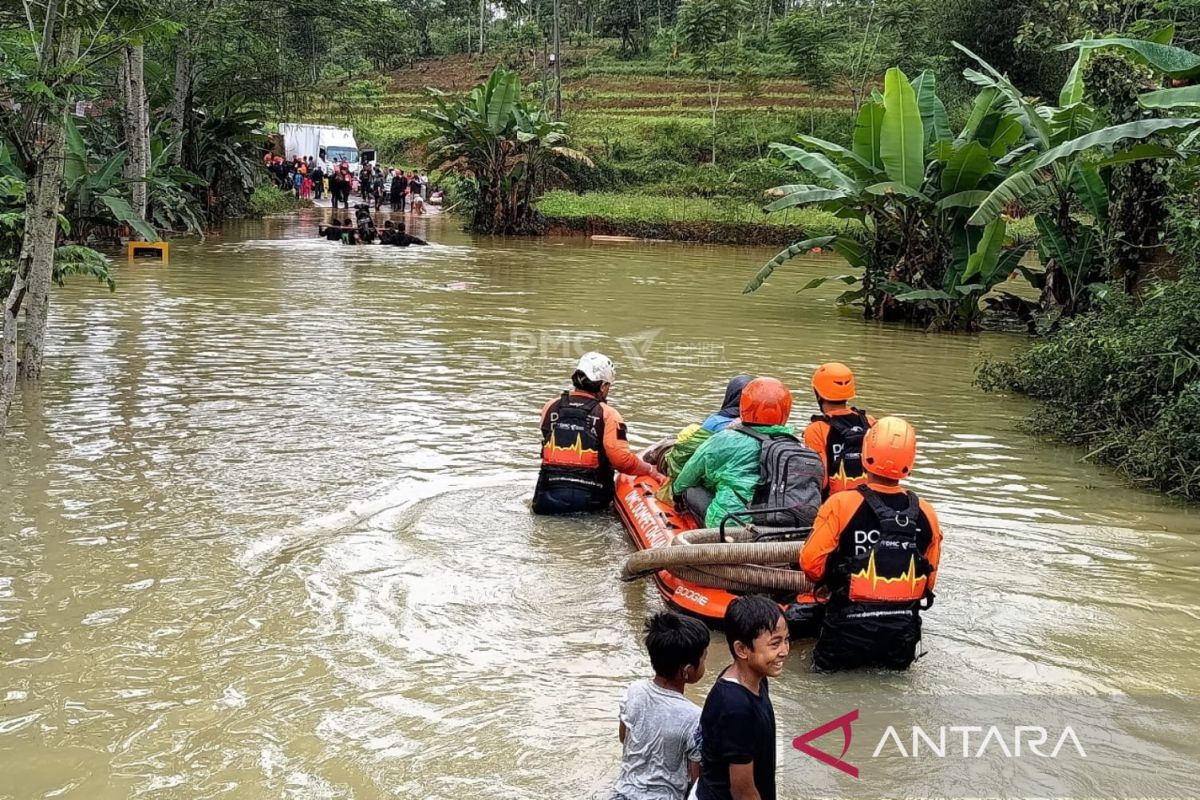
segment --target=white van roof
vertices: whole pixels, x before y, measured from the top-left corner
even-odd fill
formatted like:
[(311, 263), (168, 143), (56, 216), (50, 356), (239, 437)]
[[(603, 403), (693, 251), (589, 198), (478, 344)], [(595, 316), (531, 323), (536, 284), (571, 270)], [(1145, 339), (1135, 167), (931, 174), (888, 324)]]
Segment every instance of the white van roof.
[(319, 136), (320, 146), (324, 148), (335, 147), (357, 149), (357, 146), (353, 134), (350, 130), (334, 128), (321, 129)]

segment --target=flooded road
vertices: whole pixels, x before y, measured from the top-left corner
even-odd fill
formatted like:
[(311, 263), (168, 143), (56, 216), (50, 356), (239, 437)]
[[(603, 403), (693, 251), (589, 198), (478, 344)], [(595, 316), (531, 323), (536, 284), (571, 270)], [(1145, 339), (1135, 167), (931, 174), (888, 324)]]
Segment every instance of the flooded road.
[[(1081, 455), (1016, 431), (1028, 404), (971, 388), (976, 363), (1025, 345), (1021, 337), (935, 335), (866, 323), (829, 303), (837, 288), (795, 294), (810, 278), (842, 270), (835, 261), (795, 262), (755, 296), (740, 296), (742, 283), (770, 253), (752, 249), (468, 237), (447, 220), (420, 220), (412, 231), (440, 244), (429, 248), (349, 248), (311, 238), (318, 212), (234, 226), (204, 243), (174, 242), (170, 264), (120, 265), (117, 295), (77, 279), (56, 293), (43, 389), (18, 401), (0, 467), (0, 798), (582, 798), (602, 795), (619, 763), (615, 709), (628, 682), (650, 672), (639, 640), (642, 619), (661, 605), (651, 586), (616, 580), (630, 545), (615, 516), (539, 520), (528, 513), (538, 450), (536, 414), (564, 386), (579, 351), (600, 348), (618, 363), (613, 397), (639, 446), (715, 411), (728, 377), (741, 371), (776, 375), (797, 389), (796, 422), (807, 418), (807, 380), (816, 364), (837, 358), (856, 369), (863, 408), (907, 416), (918, 428), (921, 446), (913, 487), (937, 506), (946, 533), (938, 603), (925, 617), (927, 655), (907, 674), (811, 675), (802, 642), (772, 691), (783, 740), (812, 726), (803, 714), (807, 698), (879, 690), (919, 693), (1200, 693), (1200, 513), (1128, 487), (1109, 471), (1078, 462)], [(805, 796), (805, 763), (780, 756), (781, 797)], [(708, 663), (726, 664), (719, 633)], [(716, 669), (690, 695), (702, 701)]]

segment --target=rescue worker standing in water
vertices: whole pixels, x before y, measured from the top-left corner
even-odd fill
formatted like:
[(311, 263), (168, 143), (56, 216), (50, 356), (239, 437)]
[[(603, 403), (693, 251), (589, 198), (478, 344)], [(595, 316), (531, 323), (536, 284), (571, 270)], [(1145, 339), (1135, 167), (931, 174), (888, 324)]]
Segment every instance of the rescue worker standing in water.
[(865, 436), (862, 457), (868, 480), (855, 490), (833, 494), (820, 508), (812, 532), (800, 552), (800, 566), (809, 579), (829, 592), (824, 620), (813, 653), (813, 665), (817, 671), (832, 671), (874, 666), (905, 671), (914, 659), (921, 636), (921, 609), (931, 606), (943, 538), (933, 507), (899, 485), (911, 473), (916, 453), (916, 435), (910, 424), (900, 418), (884, 417)]
[(849, 404), (856, 392), (854, 375), (846, 364), (830, 362), (821, 365), (813, 374), (812, 385), (821, 413), (813, 416), (804, 433), (804, 444), (821, 456), (827, 478), (825, 497), (852, 489), (866, 482), (861, 457), (863, 440), (868, 430), (877, 420)]
[(620, 414), (605, 402), (615, 377), (615, 369), (611, 360), (600, 353), (590, 352), (582, 356), (572, 377), (573, 389), (546, 404), (541, 415), (542, 450), (541, 468), (533, 500), (533, 512), (540, 514), (559, 514), (602, 510), (614, 499), (614, 470), (627, 474), (663, 477), (656, 469), (631, 451), (627, 439), (626, 426)]

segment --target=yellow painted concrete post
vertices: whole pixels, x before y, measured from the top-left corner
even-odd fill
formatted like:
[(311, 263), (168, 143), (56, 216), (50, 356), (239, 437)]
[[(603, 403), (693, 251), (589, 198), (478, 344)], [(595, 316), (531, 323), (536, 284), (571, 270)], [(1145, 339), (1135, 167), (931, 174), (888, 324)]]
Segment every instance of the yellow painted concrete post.
[(127, 246), (127, 256), (128, 260), (133, 260), (138, 251), (156, 251), (161, 261), (165, 263), (169, 261), (169, 245), (166, 241), (160, 242), (156, 242), (134, 241), (130, 240)]

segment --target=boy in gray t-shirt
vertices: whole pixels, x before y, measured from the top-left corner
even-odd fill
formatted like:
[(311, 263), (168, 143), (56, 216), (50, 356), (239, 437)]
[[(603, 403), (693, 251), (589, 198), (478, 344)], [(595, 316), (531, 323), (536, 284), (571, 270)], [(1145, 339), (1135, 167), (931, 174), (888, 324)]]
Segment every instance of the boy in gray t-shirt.
[(703, 622), (670, 612), (662, 612), (647, 620), (645, 642), (655, 674), (655, 678), (638, 680), (630, 686), (620, 709), (619, 739), (624, 744), (621, 770), (612, 794), (612, 800), (684, 800), (690, 784), (699, 773), (700, 747), (698, 732), (700, 708), (684, 696), (685, 685), (698, 682), (704, 674), (710, 634)]

